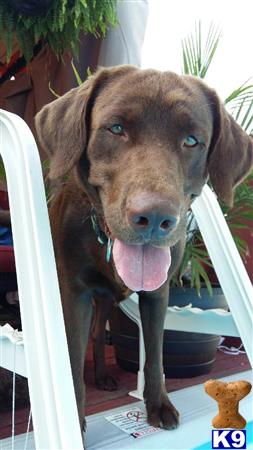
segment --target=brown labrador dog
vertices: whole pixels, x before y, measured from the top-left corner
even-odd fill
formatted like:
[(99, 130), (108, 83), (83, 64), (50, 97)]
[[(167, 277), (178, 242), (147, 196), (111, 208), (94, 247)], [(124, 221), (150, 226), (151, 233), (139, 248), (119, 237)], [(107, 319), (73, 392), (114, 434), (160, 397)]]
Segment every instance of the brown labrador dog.
[(139, 304), (144, 334), (146, 353), (144, 396), (150, 425), (171, 429), (178, 425), (179, 415), (168, 398), (162, 378), (162, 347), (164, 316), (168, 304), (169, 282), (178, 265), (183, 251), (186, 231), (186, 214), (194, 198), (200, 194), (203, 186), (209, 178), (219, 197), (231, 206), (233, 202), (233, 188), (249, 173), (253, 160), (253, 141), (227, 113), (215, 93), (197, 78), (152, 70), (141, 70), (132, 66), (119, 66), (114, 68), (100, 70), (83, 84), (43, 108), (36, 118), (37, 130), (40, 142), (51, 158), (50, 179), (60, 179), (70, 174), (50, 207), (50, 216), (73, 376), (81, 426), (85, 423), (83, 418), (84, 404), (84, 389), (83, 378), (84, 360), (92, 316), (92, 300), (96, 301), (96, 322), (94, 330), (96, 378), (99, 385), (109, 388), (112, 381), (107, 375), (103, 357), (105, 323), (113, 303), (122, 301), (133, 291), (139, 292)]

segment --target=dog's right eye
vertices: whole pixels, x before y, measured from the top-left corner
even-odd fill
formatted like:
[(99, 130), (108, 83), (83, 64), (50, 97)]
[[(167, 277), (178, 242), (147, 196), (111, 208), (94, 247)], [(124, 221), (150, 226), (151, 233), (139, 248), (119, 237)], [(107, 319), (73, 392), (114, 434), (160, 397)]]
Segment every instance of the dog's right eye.
[(192, 135), (187, 136), (184, 140), (183, 143), (183, 145), (186, 147), (191, 148), (195, 147), (199, 143), (196, 137)]
[(109, 128), (108, 128), (110, 132), (116, 135), (123, 135), (124, 133), (124, 127), (120, 124), (115, 124), (113, 125)]

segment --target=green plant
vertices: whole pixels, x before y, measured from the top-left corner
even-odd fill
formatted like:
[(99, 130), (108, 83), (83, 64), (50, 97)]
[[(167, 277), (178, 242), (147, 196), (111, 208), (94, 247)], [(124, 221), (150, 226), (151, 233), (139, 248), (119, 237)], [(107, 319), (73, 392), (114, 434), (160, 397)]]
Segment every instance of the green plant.
[(252, 129), (253, 124), (253, 84), (247, 84), (249, 80), (243, 84), (243, 85), (236, 89), (226, 98), (224, 103), (228, 108), (231, 114), (244, 130), (252, 134), (253, 128)]
[(42, 16), (30, 16), (18, 13), (10, 6), (8, 1), (4, 0), (0, 0), (0, 36), (5, 45), (7, 53), (7, 62), (12, 54), (13, 41), (16, 37), (21, 51), (28, 62), (31, 58), (35, 44), (40, 40), (47, 43), (56, 55), (60, 56), (66, 50), (71, 50), (76, 56), (78, 51), (79, 35), (81, 31), (92, 34), (96, 36), (104, 35), (109, 24), (116, 24), (116, 0), (54, 0), (52, 5), (46, 15)]
[(192, 75), (196, 76), (200, 78), (204, 78), (212, 61), (220, 40), (221, 36), (221, 31), (212, 22), (209, 28), (208, 34), (205, 43), (204, 41), (201, 22), (195, 23), (195, 32), (189, 34), (189, 36), (182, 40), (183, 72), (185, 74)]
[[(185, 250), (181, 264), (177, 273), (173, 278), (174, 285), (183, 285), (190, 282), (191, 287), (195, 287), (199, 296), (201, 291), (201, 286), (205, 285), (211, 296), (212, 292), (212, 286), (206, 268), (213, 267), (199, 230), (195, 223), (193, 227), (194, 219), (192, 212), (189, 216), (188, 227), (188, 237)], [(206, 42), (203, 42), (203, 36), (201, 22), (198, 22), (195, 26), (195, 31), (182, 41), (183, 65), (183, 73), (193, 75), (204, 78), (215, 55), (221, 35), (220, 29), (211, 24), (207, 35)], [(234, 198), (234, 204), (233, 208), (228, 208), (225, 204), (220, 203), (222, 210), (241, 256), (244, 258), (248, 255), (249, 251), (246, 241), (239, 235), (242, 229), (252, 230), (253, 224), (253, 172), (251, 175), (240, 185), (236, 188)], [(229, 95), (225, 101), (226, 106), (235, 119), (246, 132), (252, 132), (253, 118), (253, 85), (247, 82), (237, 88)]]
[(5, 183), (6, 179), (4, 167), (3, 161), (1, 155), (0, 158), (0, 180), (3, 180)]

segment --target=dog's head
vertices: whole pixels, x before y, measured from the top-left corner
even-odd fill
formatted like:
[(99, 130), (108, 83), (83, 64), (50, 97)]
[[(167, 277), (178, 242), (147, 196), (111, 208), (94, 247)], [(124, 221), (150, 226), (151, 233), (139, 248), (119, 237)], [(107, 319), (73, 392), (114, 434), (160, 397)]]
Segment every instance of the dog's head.
[[(37, 130), (40, 142), (51, 157), (50, 177), (54, 179), (63, 176), (74, 168), (98, 214), (104, 217), (106, 231), (114, 241), (114, 259), (121, 277), (137, 290), (136, 274), (140, 277), (138, 267), (142, 265), (142, 289), (153, 290), (162, 280), (160, 264), (167, 269), (170, 262), (168, 248), (178, 242), (185, 224), (185, 215), (193, 199), (200, 194), (202, 188), (209, 177), (219, 197), (229, 205), (233, 204), (233, 188), (249, 173), (253, 160), (253, 142), (226, 112), (215, 92), (196, 78), (151, 70), (140, 70), (132, 66), (120, 66), (113, 68), (100, 70), (80, 87), (73, 89), (62, 97), (43, 108), (36, 118)], [(148, 274), (143, 282), (144, 265)], [(132, 275), (125, 267), (131, 263)]]

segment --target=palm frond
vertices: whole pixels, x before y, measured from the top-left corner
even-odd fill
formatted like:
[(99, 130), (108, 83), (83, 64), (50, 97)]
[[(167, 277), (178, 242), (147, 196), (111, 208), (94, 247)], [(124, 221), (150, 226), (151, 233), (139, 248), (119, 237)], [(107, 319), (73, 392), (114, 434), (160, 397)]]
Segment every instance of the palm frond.
[(252, 84), (248, 85), (247, 83), (251, 80), (249, 79), (240, 86), (232, 91), (232, 93), (226, 98), (224, 102), (226, 105), (231, 103), (232, 102), (237, 102), (241, 100), (241, 98), (246, 98), (253, 93), (253, 86)]
[(226, 98), (225, 103), (229, 111), (239, 125), (246, 131), (250, 133), (253, 129), (253, 84), (246, 84), (250, 81), (248, 79), (245, 83), (237, 88)]
[(204, 39), (202, 31), (202, 25), (200, 21), (195, 23), (195, 28), (194, 32), (182, 40), (183, 71), (184, 74), (192, 75), (204, 78), (214, 57), (216, 51), (221, 37), (221, 33), (220, 28), (211, 23), (208, 32), (206, 40), (203, 46)]

